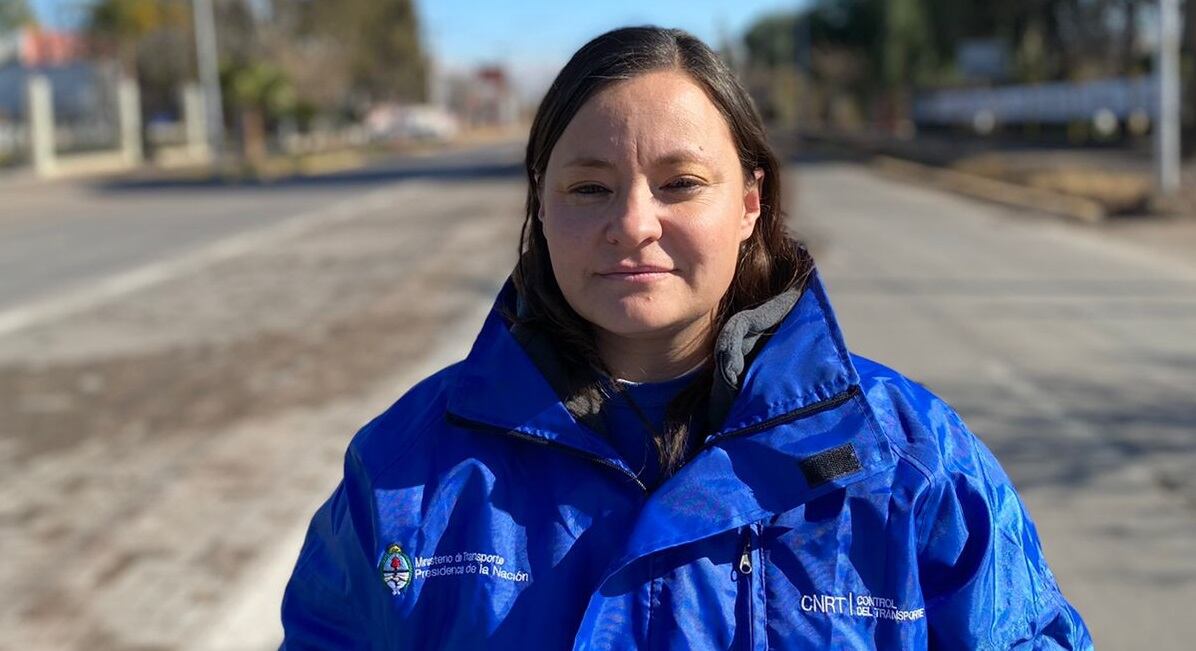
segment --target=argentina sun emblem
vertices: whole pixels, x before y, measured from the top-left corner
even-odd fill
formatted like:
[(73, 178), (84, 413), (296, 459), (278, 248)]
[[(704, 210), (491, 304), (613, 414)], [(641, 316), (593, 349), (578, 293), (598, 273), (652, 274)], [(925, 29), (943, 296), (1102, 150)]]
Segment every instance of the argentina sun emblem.
[(412, 563), (409, 557), (398, 544), (391, 544), (380, 562), (379, 569), (384, 583), (392, 590), (392, 594), (397, 595), (410, 583), (412, 575)]

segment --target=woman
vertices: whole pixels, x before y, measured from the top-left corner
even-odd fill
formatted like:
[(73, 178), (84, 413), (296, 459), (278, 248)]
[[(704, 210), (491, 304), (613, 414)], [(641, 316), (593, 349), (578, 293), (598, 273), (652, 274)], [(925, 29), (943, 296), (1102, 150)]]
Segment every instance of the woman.
[(632, 27), (603, 34), (577, 52), (550, 88), (533, 122), (526, 159), (529, 188), (520, 259), (466, 360), (425, 380), (362, 430), (349, 446), (343, 482), (315, 517), (284, 599), (285, 648), (475, 649), (790, 648), (1083, 648), (1092, 646), (1083, 622), (1056, 587), (1024, 508), (997, 462), (943, 402), (896, 372), (847, 352), (811, 258), (785, 235), (777, 163), (746, 92), (708, 47), (682, 31)]

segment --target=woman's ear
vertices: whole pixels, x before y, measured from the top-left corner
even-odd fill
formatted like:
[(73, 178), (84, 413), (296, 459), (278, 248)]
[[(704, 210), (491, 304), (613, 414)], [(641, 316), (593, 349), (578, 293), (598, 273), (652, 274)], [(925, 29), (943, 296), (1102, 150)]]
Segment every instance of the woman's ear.
[(741, 241), (745, 241), (751, 237), (756, 223), (762, 211), (762, 187), (765, 174), (763, 168), (757, 168), (753, 171), (752, 178), (745, 189), (744, 202), (744, 213), (741, 225)]

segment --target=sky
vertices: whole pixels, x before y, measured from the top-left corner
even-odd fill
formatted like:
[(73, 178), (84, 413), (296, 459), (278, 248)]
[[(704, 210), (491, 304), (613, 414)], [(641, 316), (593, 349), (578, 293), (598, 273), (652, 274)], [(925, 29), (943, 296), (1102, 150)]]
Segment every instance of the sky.
[(447, 69), (464, 69), (480, 63), (500, 62), (508, 67), (524, 94), (533, 96), (548, 85), (573, 52), (591, 38), (607, 30), (626, 25), (652, 24), (686, 29), (716, 48), (723, 38), (736, 38), (759, 16), (797, 8), (805, 4), (804, 0), (738, 0), (734, 2), (709, 0), (591, 0), (587, 2), (564, 2), (560, 0), (527, 0), (520, 2), (504, 2), (469, 0), (416, 0), (425, 36), (436, 59)]
[[(494, 0), (415, 0), (428, 50), (442, 67), (452, 70), (467, 69), (482, 63), (501, 63), (512, 72), (519, 88), (527, 93), (546, 86), (572, 53), (589, 39), (607, 30), (624, 25), (649, 24), (686, 29), (716, 48), (723, 38), (736, 38), (756, 18), (774, 12), (795, 9), (807, 4), (807, 0), (591, 0), (580, 2), (553, 0), (498, 1)], [(61, 27), (76, 23), (84, 16), (89, 0), (29, 0), (43, 24)]]

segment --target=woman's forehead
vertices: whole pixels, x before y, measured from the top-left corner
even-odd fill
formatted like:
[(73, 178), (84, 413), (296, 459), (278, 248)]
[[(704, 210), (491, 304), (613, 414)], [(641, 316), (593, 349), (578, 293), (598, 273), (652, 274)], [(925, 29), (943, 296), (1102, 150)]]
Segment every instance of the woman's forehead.
[(595, 166), (633, 157), (645, 163), (673, 163), (687, 161), (717, 163), (735, 152), (734, 142), (724, 118), (700, 86), (684, 73), (676, 71), (658, 71), (612, 84), (589, 99), (572, 119), (554, 148), (550, 164), (554, 166)]

